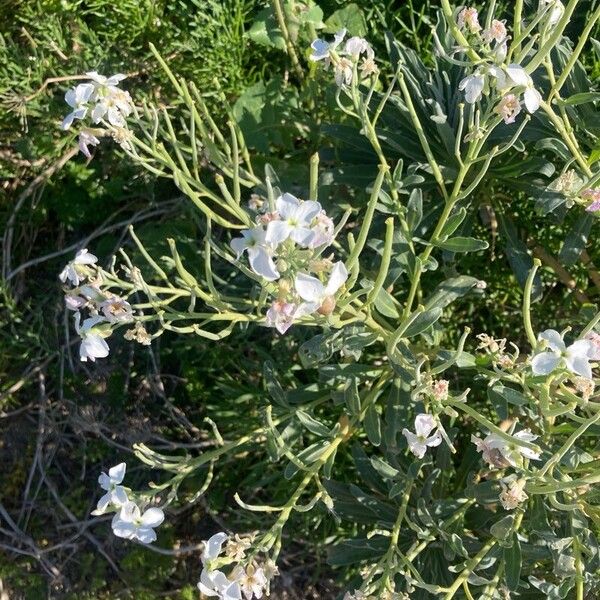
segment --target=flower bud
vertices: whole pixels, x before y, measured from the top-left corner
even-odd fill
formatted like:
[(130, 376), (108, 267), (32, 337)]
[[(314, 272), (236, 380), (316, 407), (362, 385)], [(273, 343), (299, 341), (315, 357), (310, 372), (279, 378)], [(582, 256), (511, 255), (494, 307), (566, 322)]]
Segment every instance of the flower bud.
[(322, 315), (326, 316), (330, 315), (334, 311), (336, 304), (335, 298), (332, 296), (327, 296), (324, 300), (317, 312)]

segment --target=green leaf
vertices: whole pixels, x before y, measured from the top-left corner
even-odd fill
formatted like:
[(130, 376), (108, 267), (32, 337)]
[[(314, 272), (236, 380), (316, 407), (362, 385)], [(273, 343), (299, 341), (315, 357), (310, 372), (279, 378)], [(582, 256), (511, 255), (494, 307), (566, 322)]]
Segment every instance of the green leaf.
[(375, 405), (371, 404), (368, 408), (365, 416), (364, 425), (367, 436), (370, 442), (375, 446), (379, 446), (381, 442), (381, 421)]
[(411, 192), (408, 202), (407, 207), (406, 219), (409, 230), (413, 232), (423, 219), (423, 202), (421, 189), (417, 188)]
[(375, 307), (380, 314), (389, 318), (398, 319), (400, 315), (395, 305), (394, 297), (382, 287), (376, 297), (374, 303)]
[(583, 104), (600, 100), (600, 92), (583, 92), (581, 93), (577, 93), (573, 95), (566, 99), (559, 101), (560, 104), (572, 106)]
[(511, 404), (519, 406), (527, 405), (529, 402), (526, 396), (517, 390), (507, 386), (505, 386), (501, 383), (498, 383), (493, 386), (488, 388), (488, 398), (494, 403), (500, 398)]
[(316, 435), (323, 437), (327, 437), (330, 433), (329, 428), (324, 425), (313, 417), (307, 413), (301, 410), (296, 411), (296, 416), (305, 427), (310, 431)]
[[(309, 446), (300, 452), (296, 457), (300, 462), (307, 466), (309, 466), (318, 459), (325, 450), (329, 447), (330, 443), (329, 441), (319, 441)], [(299, 471), (299, 467), (294, 463), (289, 461), (284, 471), (284, 476), (286, 479), (290, 479)]]
[(281, 385), (279, 384), (273, 364), (271, 361), (265, 361), (263, 368), (263, 374), (268, 392), (275, 403), (285, 408), (289, 408), (289, 405), (286, 399), (285, 393)]
[(559, 258), (563, 265), (568, 266), (574, 265), (578, 260), (582, 252), (586, 246), (594, 219), (590, 213), (584, 213), (577, 221), (572, 229), (567, 236), (559, 253)]
[(450, 216), (444, 225), (442, 230), (440, 234), (441, 237), (447, 237), (453, 234), (464, 220), (467, 214), (466, 208), (462, 207), (451, 216)]
[(490, 532), (494, 537), (500, 541), (505, 541), (509, 536), (511, 534), (515, 517), (511, 514), (505, 516), (491, 526)]
[(450, 278), (439, 284), (433, 294), (427, 301), (425, 305), (425, 309), (440, 308), (444, 308), (459, 298), (467, 294), (477, 284), (478, 280), (473, 277), (464, 275)]
[(462, 253), (473, 252), (487, 249), (489, 246), (488, 242), (470, 237), (454, 237), (456, 238), (451, 238), (443, 242), (438, 242), (436, 245), (447, 251), (458, 253)]
[(346, 540), (329, 548), (327, 562), (333, 566), (344, 566), (358, 563), (366, 560), (375, 561), (385, 553), (389, 545), (389, 539), (382, 536), (377, 536), (369, 538), (361, 538)]
[(253, 42), (265, 46), (285, 50), (286, 46), (285, 41), (278, 26), (277, 21), (271, 8), (265, 8), (258, 13), (253, 19), (253, 26), (248, 30), (247, 35)]
[(442, 309), (438, 307), (426, 310), (418, 315), (406, 329), (404, 333), (404, 337), (413, 337), (423, 332), (433, 325), (442, 315)]
[(506, 584), (509, 590), (514, 591), (519, 587), (521, 568), (521, 548), (517, 533), (513, 531), (512, 542), (512, 546), (504, 548), (505, 576)]
[(325, 31), (332, 34), (337, 32), (345, 27), (351, 36), (365, 36), (367, 33), (367, 26), (366, 21), (361, 10), (357, 4), (352, 3), (336, 11), (325, 21), (326, 28)]
[(361, 402), (356, 378), (352, 377), (347, 380), (344, 391), (344, 400), (350, 415), (355, 416), (361, 412)]

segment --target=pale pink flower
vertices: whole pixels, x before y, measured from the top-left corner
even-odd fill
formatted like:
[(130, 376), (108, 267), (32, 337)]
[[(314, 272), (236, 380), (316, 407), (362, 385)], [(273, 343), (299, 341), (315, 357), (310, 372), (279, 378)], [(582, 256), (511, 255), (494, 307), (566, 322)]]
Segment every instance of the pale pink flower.
[(506, 124), (514, 123), (517, 116), (521, 111), (521, 107), (520, 102), (517, 96), (513, 94), (508, 94), (503, 97), (498, 105), (494, 108), (494, 112), (501, 116)]
[(473, 33), (475, 33), (481, 30), (481, 27), (478, 20), (478, 13), (477, 9), (473, 8), (466, 7), (461, 10), (458, 16), (457, 20), (458, 26), (462, 29), (466, 27), (468, 29)]

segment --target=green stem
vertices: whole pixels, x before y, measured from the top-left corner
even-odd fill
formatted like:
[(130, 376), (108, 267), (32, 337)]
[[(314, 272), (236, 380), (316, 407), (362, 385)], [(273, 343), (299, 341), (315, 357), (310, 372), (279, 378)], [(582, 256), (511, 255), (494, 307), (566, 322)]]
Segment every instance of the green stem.
[(522, 310), (524, 325), (527, 337), (532, 349), (536, 347), (537, 341), (532, 325), (531, 316), (531, 297), (534, 278), (537, 271), (541, 265), (541, 261), (535, 257), (533, 260), (533, 266), (528, 275), (525, 285), (524, 290)]

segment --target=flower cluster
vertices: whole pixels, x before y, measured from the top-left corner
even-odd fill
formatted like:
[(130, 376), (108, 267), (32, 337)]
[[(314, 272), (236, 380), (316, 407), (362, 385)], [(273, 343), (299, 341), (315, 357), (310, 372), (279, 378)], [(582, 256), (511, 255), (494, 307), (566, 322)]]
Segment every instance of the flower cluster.
[(68, 90), (65, 95), (65, 101), (73, 109), (64, 119), (61, 127), (65, 130), (70, 129), (76, 119), (82, 122), (82, 127), (79, 132), (79, 150), (88, 158), (92, 158), (88, 146), (96, 146), (101, 142), (97, 137), (109, 134), (119, 143), (126, 144), (128, 137), (125, 127), (127, 118), (133, 110), (132, 100), (128, 92), (118, 88), (119, 83), (127, 76), (122, 74), (116, 74), (110, 77), (103, 76), (92, 70), (84, 75), (90, 81), (78, 85)]
[[(361, 78), (366, 78), (378, 72), (378, 68), (375, 62), (374, 52), (370, 44), (363, 38), (355, 36), (350, 38), (346, 41), (342, 50), (338, 50), (346, 35), (347, 29), (342, 29), (334, 35), (334, 40), (330, 42), (320, 39), (313, 41), (311, 45), (312, 53), (310, 57), (312, 61), (323, 61), (326, 67), (333, 64), (335, 82), (340, 88), (344, 85), (350, 85), (360, 69)], [(361, 57), (363, 62), (359, 65)]]
[(126, 463), (121, 463), (111, 468), (107, 473), (102, 472), (98, 480), (101, 488), (106, 492), (99, 500), (96, 509), (90, 514), (95, 515), (102, 515), (110, 511), (116, 511), (111, 524), (113, 532), (117, 537), (133, 540), (137, 540), (145, 544), (151, 543), (156, 540), (156, 534), (154, 528), (158, 527), (164, 520), (164, 514), (161, 508), (153, 507), (149, 508), (142, 513), (138, 505), (129, 498), (126, 488), (122, 484), (126, 470)]
[(246, 252), (251, 270), (269, 282), (276, 282), (275, 298), (266, 315), (266, 324), (284, 334), (297, 318), (318, 312), (323, 315), (330, 315), (335, 307), (335, 295), (349, 277), (343, 262), (333, 262), (331, 258), (321, 258), (322, 251), (333, 242), (334, 224), (317, 201), (302, 201), (287, 192), (275, 200), (274, 211), (258, 213), (256, 227), (242, 231), (242, 237), (231, 240), (231, 246), (239, 259)]
[[(244, 566), (240, 563), (245, 557), (245, 553), (251, 544), (251, 539), (236, 536), (232, 539), (224, 531), (214, 535), (204, 543), (204, 549), (201, 557), (203, 568), (197, 586), (203, 596), (215, 597), (221, 600), (249, 600), (262, 598), (264, 593), (268, 593), (270, 580), (278, 574), (277, 567), (268, 559), (262, 566), (254, 559)], [(236, 563), (227, 576), (222, 570), (213, 567), (213, 563), (220, 560), (228, 564)], [(218, 557), (223, 553), (223, 559)]]
[[(96, 268), (97, 258), (86, 249), (79, 250), (74, 259), (68, 263), (58, 277), (65, 285), (65, 303), (67, 308), (75, 312), (75, 327), (82, 340), (80, 347), (80, 361), (93, 361), (97, 358), (103, 358), (109, 355), (109, 348), (105, 338), (110, 336), (115, 325), (131, 321), (133, 317), (132, 307), (126, 300), (112, 293), (102, 289), (102, 276)], [(86, 309), (90, 315), (82, 319), (82, 313)]]
[[(493, 87), (501, 97), (494, 110), (507, 124), (514, 123), (524, 104), (529, 113), (534, 113), (540, 106), (542, 99), (540, 93), (535, 89), (532, 79), (523, 67), (515, 63), (505, 64), (508, 51), (508, 34), (504, 22), (493, 19), (489, 28), (482, 30), (478, 20), (477, 9), (467, 7), (460, 12), (457, 18), (458, 27), (471, 33), (472, 41), (485, 58), (477, 67), (474, 73), (464, 78), (459, 84), (459, 90), (464, 91), (466, 103), (472, 104), (479, 101), (484, 94), (489, 95)], [(520, 98), (522, 92), (523, 102)]]

